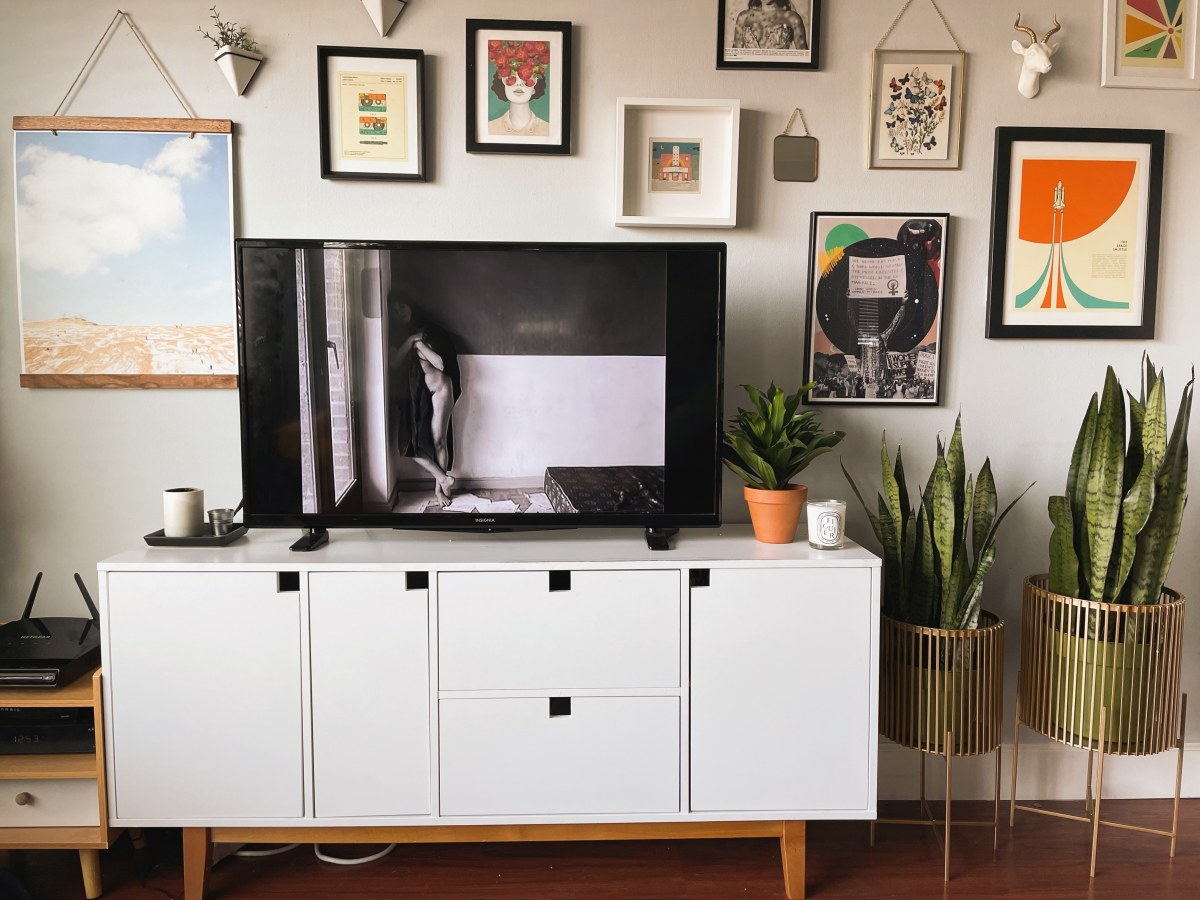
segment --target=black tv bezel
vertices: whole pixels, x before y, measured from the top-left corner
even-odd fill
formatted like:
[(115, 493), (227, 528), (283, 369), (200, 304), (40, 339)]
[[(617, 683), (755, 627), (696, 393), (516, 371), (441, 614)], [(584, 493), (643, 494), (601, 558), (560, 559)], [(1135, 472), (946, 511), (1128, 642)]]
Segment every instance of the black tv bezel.
[[(281, 239), (237, 238), (234, 242), (236, 293), (240, 445), (244, 505), (243, 522), (249, 528), (306, 528), (310, 529), (385, 528), (404, 530), (484, 533), (579, 528), (673, 529), (687, 527), (717, 527), (721, 526), (722, 470), (720, 444), (725, 422), (723, 409), (727, 247), (724, 242), (632, 242), (624, 241), (550, 242)], [(714, 312), (716, 334), (710, 346), (715, 357), (707, 361), (713, 381), (708, 395), (712, 403), (707, 428), (712, 455), (711, 466), (706, 467), (714, 508), (702, 512), (666, 511), (659, 513), (513, 513), (482, 516), (469, 513), (373, 513), (351, 514), (262, 512), (254, 509), (250, 491), (244, 489), (252, 477), (250, 464), (247, 392), (245, 388), (247, 370), (243, 284), (243, 251), (254, 248), (295, 250), (325, 248), (400, 250), (411, 249), (549, 251), (585, 252), (597, 250), (683, 254), (716, 252), (718, 288)], [(673, 322), (687, 322), (685, 298), (668, 292), (667, 357), (670, 361), (672, 344), (690, 335)]]

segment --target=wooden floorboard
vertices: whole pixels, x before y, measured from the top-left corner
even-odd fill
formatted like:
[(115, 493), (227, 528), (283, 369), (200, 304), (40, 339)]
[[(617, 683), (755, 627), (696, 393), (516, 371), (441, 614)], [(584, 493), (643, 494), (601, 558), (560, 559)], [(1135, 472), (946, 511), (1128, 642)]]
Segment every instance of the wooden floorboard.
[[(427, 898), (433, 900), (591, 900), (670, 898), (681, 900), (784, 900), (778, 839), (748, 839), (482, 844), (400, 845), (382, 860), (354, 868), (317, 861), (308, 843), (275, 858), (225, 858), (213, 868), (209, 897), (218, 900)], [(1196, 898), (1200, 881), (1200, 799), (1184, 801), (1177, 855), (1169, 859), (1169, 839), (1103, 827), (1096, 879), (1089, 878), (1090, 829), (1084, 824), (1018, 812), (1015, 829), (1009, 830), (1004, 803), (998, 850), (993, 852), (990, 828), (961, 828), (953, 833), (950, 885), (942, 881), (942, 852), (932, 828), (879, 825), (876, 846), (870, 847), (865, 822), (809, 822), (807, 892), (813, 898), (923, 897), (938, 894), (981, 900), (1012, 897), (1103, 900)], [(126, 836), (100, 858), (107, 900), (146, 900), (181, 895), (180, 831), (147, 829), (148, 850), (135, 853)], [(1, 863), (35, 900), (66, 900), (84, 897), (77, 855), (62, 850), (18, 853)], [(1170, 828), (1170, 801), (1106, 801), (1104, 817), (1151, 827)], [(330, 844), (321, 851), (334, 856), (367, 855), (378, 847)], [(954, 814), (966, 819), (990, 816), (991, 804), (959, 803)], [(880, 815), (900, 817), (916, 814), (909, 804), (884, 804)], [(1080, 806), (1055, 803), (1047, 807), (1077, 812)], [(0, 879), (0, 898), (8, 898)]]

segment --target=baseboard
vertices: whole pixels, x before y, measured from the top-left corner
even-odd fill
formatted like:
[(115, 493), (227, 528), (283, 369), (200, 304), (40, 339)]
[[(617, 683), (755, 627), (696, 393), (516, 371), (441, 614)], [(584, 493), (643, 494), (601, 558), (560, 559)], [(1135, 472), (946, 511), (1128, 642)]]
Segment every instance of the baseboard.
[[(1086, 790), (1088, 751), (1048, 742), (1023, 730), (1020, 752), (1017, 798), (1021, 800), (1082, 800)], [(1105, 799), (1167, 798), (1174, 797), (1177, 755), (1174, 751), (1150, 756), (1107, 756), (1104, 765), (1104, 795)], [(878, 795), (880, 801), (913, 799), (919, 796), (919, 775), (922, 753), (880, 739)], [(992, 799), (994, 793), (995, 753), (977, 757), (957, 757), (953, 760), (952, 791), (954, 799)], [(1186, 743), (1185, 747), (1181, 795), (1185, 797), (1200, 797), (1200, 743)], [(944, 796), (945, 764), (942, 757), (929, 754), (926, 763), (926, 797), (940, 799)], [(1002, 745), (1000, 795), (1003, 801), (1010, 797), (1012, 770), (1012, 744)]]

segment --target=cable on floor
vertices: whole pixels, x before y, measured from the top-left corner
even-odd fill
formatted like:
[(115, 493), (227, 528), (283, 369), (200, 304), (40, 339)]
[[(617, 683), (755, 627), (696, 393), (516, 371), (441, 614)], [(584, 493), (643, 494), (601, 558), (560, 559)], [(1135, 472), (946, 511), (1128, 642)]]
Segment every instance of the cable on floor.
[(299, 846), (298, 842), (274, 848), (257, 850), (237, 850), (233, 855), (237, 857), (268, 857), (278, 855), (292, 850)]
[(392, 843), (376, 853), (363, 857), (348, 859), (328, 856), (322, 853), (320, 849), (320, 845), (314, 843), (313, 848), (315, 856), (320, 860), (324, 862), (340, 865), (359, 865), (375, 861), (382, 858), (394, 850), (397, 845)]

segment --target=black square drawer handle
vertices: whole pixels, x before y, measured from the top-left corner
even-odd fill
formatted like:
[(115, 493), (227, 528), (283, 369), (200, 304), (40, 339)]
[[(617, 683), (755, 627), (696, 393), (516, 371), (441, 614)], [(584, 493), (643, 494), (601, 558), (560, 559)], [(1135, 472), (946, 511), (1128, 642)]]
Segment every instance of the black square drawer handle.
[(550, 717), (562, 717), (571, 715), (571, 697), (551, 697), (549, 700), (549, 713)]
[(553, 570), (548, 572), (548, 579), (549, 591), (553, 592), (558, 591), (567, 591), (571, 590), (571, 574), (570, 570)]

